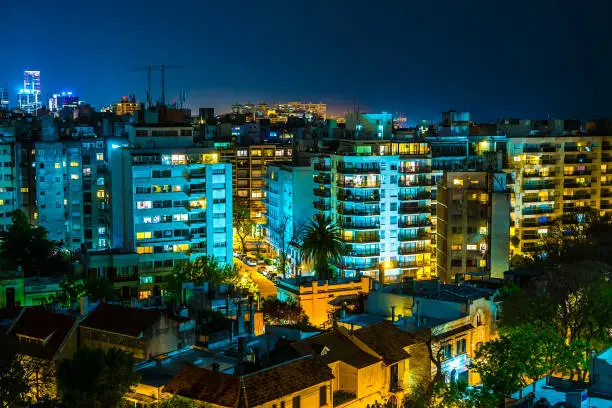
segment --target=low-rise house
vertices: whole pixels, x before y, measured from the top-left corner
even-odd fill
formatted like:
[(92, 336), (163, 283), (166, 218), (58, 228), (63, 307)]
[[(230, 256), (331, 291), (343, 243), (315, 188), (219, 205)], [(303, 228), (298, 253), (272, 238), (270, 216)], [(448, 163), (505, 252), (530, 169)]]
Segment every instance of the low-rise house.
[(164, 310), (152, 309), (144, 309), (133, 307), (126, 307), (110, 304), (101, 304), (84, 319), (80, 326), (81, 347), (109, 349), (116, 348), (132, 353), (136, 360), (143, 360), (191, 345), (194, 341), (194, 330), (195, 324), (193, 320), (173, 316)]
[(24, 307), (7, 332), (17, 343), (17, 350), (22, 360), (31, 384), (30, 395), (35, 401), (47, 396), (53, 397), (56, 393), (55, 373), (58, 363), (63, 359), (70, 359), (77, 350), (78, 346), (77, 331), (77, 318), (66, 314), (55, 313), (49, 310)]
[(342, 307), (343, 303), (357, 298), (361, 294), (367, 294), (370, 289), (370, 278), (366, 277), (361, 277), (357, 279), (342, 278), (330, 280), (318, 280), (314, 277), (296, 277), (298, 278), (284, 279), (280, 280), (277, 285), (277, 298), (282, 301), (295, 301), (300, 305), (311, 322), (314, 326), (327, 327), (331, 326), (333, 313)]
[(334, 406), (332, 390), (332, 383), (334, 376), (328, 366), (319, 358), (312, 356), (306, 356), (274, 366), (247, 375), (233, 375), (190, 365), (183, 368), (164, 388), (165, 395), (169, 397), (173, 395), (187, 399), (197, 404), (219, 408), (234, 408), (243, 407), (256, 408), (260, 407), (273, 408), (291, 408), (330, 407)]

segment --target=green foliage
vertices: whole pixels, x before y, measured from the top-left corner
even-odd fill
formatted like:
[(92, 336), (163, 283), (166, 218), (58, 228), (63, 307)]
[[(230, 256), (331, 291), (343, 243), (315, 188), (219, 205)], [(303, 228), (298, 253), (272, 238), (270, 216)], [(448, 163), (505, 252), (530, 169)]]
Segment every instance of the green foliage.
[(57, 373), (58, 390), (65, 405), (69, 408), (93, 407), (108, 408), (118, 407), (124, 394), (139, 381), (139, 376), (134, 370), (134, 360), (132, 355), (117, 349), (104, 350), (82, 348), (74, 355), (72, 360), (64, 360), (60, 362)]
[(171, 398), (164, 400), (159, 404), (159, 408), (199, 408), (196, 404), (191, 401), (184, 398), (178, 397), (180, 396), (173, 395)]
[(281, 301), (276, 298), (271, 297), (264, 300), (262, 304), (263, 317), (266, 324), (283, 325), (299, 325), (310, 326), (308, 318), (300, 305), (295, 302), (285, 302)]
[(313, 262), (316, 271), (320, 279), (326, 280), (332, 278), (333, 272), (330, 267), (330, 262), (340, 262), (341, 258), (346, 252), (346, 247), (341, 238), (339, 226), (329, 218), (326, 218), (320, 215), (315, 215), (313, 219), (305, 226), (302, 241), (301, 251), (302, 259), (306, 262)]
[(67, 272), (70, 268), (70, 257), (63, 251), (58, 243), (47, 239), (47, 231), (42, 227), (33, 227), (29, 222), (27, 217), (21, 210), (13, 211), (12, 218), (12, 224), (0, 246), (0, 251), (5, 268), (14, 269), (21, 267), (26, 275), (49, 275)]
[(463, 382), (453, 382), (451, 383), (444, 383), (437, 392), (436, 400), (439, 406), (450, 408), (496, 408), (503, 402), (503, 398), (501, 398), (485, 387), (479, 388), (469, 387), (467, 383)]
[(247, 252), (246, 241), (249, 236), (252, 232), (254, 225), (255, 225), (251, 217), (249, 206), (244, 203), (239, 201), (235, 201), (233, 205), (233, 226), (235, 230), (237, 236), (239, 237), (241, 245), (241, 251), (245, 253)]
[(6, 335), (0, 334), (0, 408), (6, 408), (18, 406), (25, 398), (25, 394), (29, 391), (29, 384), (26, 375), (26, 370), (22, 365), (16, 353), (15, 345)]

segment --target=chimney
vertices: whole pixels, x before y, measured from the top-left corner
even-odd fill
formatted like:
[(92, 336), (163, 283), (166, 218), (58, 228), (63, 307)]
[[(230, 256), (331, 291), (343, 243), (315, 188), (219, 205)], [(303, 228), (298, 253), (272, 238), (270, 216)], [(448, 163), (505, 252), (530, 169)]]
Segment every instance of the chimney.
[(80, 314), (82, 316), (86, 316), (88, 312), (89, 307), (88, 300), (88, 296), (84, 295), (86, 296), (82, 296), (79, 298)]

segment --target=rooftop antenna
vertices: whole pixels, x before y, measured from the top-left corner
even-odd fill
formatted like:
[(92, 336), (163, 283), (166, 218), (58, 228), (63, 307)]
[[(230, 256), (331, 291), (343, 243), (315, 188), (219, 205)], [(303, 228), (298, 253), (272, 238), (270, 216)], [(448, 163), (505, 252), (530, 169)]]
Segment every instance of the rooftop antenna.
[(154, 71), (161, 70), (161, 99), (160, 101), (161, 105), (165, 106), (165, 69), (183, 68), (181, 66), (169, 65), (163, 65), (155, 65), (157, 66), (149, 65), (142, 68), (138, 68), (134, 71), (147, 71), (147, 105), (149, 108), (152, 107), (151, 86), (151, 72)]

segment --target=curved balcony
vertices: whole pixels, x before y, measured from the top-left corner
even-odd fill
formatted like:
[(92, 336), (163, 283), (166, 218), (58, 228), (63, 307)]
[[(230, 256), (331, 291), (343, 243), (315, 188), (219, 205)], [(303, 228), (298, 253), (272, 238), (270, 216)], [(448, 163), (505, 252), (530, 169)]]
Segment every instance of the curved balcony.
[(314, 201), (313, 204), (314, 208), (320, 211), (329, 211), (331, 210), (331, 206), (329, 203), (325, 203), (325, 201)]
[(425, 253), (429, 253), (429, 249), (426, 247), (413, 247), (415, 246), (404, 247), (400, 246), (399, 250), (399, 254), (402, 255), (409, 255)]
[(315, 188), (314, 191), (314, 195), (320, 197), (328, 198), (332, 195), (331, 194), (329, 189), (323, 189)]
[(337, 166), (336, 171), (341, 174), (380, 174), (380, 165), (356, 166), (346, 166), (341, 164)]
[(398, 168), (398, 172), (408, 174), (409, 174), (430, 173), (432, 169), (431, 166), (419, 166), (409, 167), (401, 166)]
[(345, 255), (345, 256), (350, 257), (376, 257), (380, 256), (380, 251), (378, 250), (369, 250), (367, 251), (348, 251)]
[(377, 180), (373, 182), (371, 181), (365, 181), (365, 180), (360, 182), (350, 181), (346, 181), (338, 180), (336, 183), (338, 187), (351, 189), (349, 188), (380, 188), (380, 180)]
[(411, 180), (402, 178), (401, 177), (398, 181), (398, 185), (401, 187), (410, 187), (429, 186), (433, 186), (434, 184), (433, 180), (432, 180), (428, 178), (420, 178)]
[(372, 194), (367, 195), (361, 194), (353, 194), (349, 192), (345, 193), (340, 191), (337, 195), (337, 199), (340, 201), (353, 202), (366, 202), (364, 203), (370, 202), (375, 203), (380, 201), (380, 195), (376, 192)]
[(408, 229), (413, 228), (420, 228), (433, 226), (430, 220), (407, 221), (405, 221), (401, 220), (397, 223), (399, 228), (404, 228)]
[(331, 170), (331, 166), (329, 164), (323, 163), (315, 163), (313, 166), (314, 170), (324, 172), (328, 172)]
[(341, 221), (339, 223), (340, 227), (341, 227), (346, 230), (377, 230), (381, 227), (379, 222), (364, 223)]
[(432, 195), (430, 191), (419, 191), (421, 192), (413, 193), (409, 193), (399, 194), (398, 199), (401, 201), (407, 201), (422, 200), (431, 199)]
[(326, 174), (322, 175), (316, 175), (313, 177), (313, 181), (316, 183), (321, 184), (329, 184), (331, 181), (331, 177), (329, 174)]
[(430, 213), (431, 211), (431, 206), (423, 206), (407, 205), (403, 203), (399, 206), (399, 210), (398, 210), (400, 214), (413, 214)]
[(372, 206), (373, 208), (360, 209), (350, 208), (346, 208), (342, 206), (338, 206), (336, 210), (337, 213), (342, 215), (349, 216), (375, 216), (380, 215), (380, 208)]

